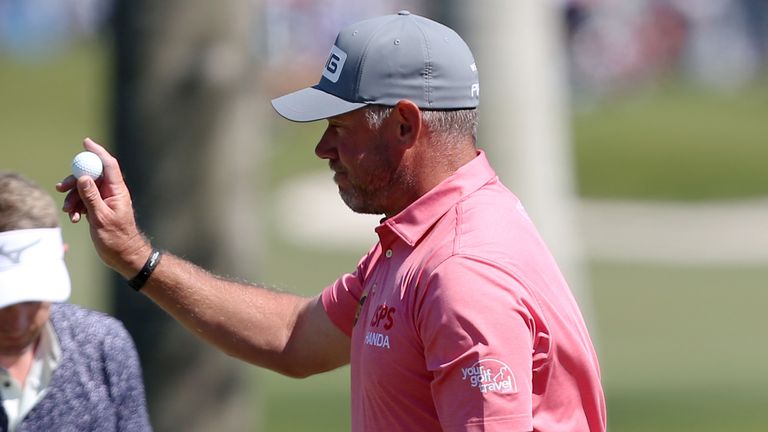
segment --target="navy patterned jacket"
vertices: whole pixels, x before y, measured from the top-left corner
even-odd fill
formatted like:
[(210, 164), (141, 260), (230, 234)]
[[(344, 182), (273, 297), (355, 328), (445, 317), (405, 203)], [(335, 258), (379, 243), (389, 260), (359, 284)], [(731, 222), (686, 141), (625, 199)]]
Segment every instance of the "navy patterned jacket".
[[(64, 303), (51, 305), (51, 321), (61, 346), (62, 356), (60, 363), (54, 372), (46, 394), (25, 417), (16, 432), (39, 432), (46, 431), (69, 432), (152, 431), (146, 407), (141, 368), (133, 340), (119, 321), (103, 313), (82, 308), (71, 304)], [(0, 421), (0, 431), (3, 427)]]

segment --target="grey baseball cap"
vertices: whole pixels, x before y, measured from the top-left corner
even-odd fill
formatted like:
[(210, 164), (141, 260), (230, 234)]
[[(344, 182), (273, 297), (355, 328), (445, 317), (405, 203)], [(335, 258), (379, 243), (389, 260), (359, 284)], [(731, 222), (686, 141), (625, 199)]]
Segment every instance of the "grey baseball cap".
[(310, 122), (346, 113), (369, 104), (393, 106), (402, 99), (409, 99), (422, 109), (443, 110), (476, 108), (479, 102), (479, 84), (477, 68), (469, 47), (455, 31), (439, 23), (401, 10), (398, 14), (382, 16), (358, 22), (341, 30), (323, 67), (321, 79), (318, 84), (272, 100), (273, 108), (286, 119), (299, 122)]

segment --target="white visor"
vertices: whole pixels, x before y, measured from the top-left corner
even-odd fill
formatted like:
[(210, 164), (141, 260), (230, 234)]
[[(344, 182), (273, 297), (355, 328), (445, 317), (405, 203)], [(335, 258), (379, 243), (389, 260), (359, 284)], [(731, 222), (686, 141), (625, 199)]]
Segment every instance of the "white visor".
[(0, 232), (0, 309), (18, 303), (34, 301), (63, 302), (69, 298), (71, 290), (70, 278), (63, 258), (64, 250), (60, 228), (42, 228), (40, 229), (28, 229)]

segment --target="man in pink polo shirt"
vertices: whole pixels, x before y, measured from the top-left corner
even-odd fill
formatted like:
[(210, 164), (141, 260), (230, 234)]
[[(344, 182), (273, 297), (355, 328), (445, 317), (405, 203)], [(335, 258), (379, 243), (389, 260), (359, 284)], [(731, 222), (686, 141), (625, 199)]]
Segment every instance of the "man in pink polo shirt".
[(74, 223), (87, 213), (94, 245), (103, 260), (192, 331), (229, 354), (290, 376), (301, 377), (352, 364), (352, 431), (605, 431), (606, 412), (597, 359), (579, 309), (557, 266), (517, 198), (498, 179), (484, 153), (475, 146), (479, 95), (477, 68), (469, 48), (455, 32), (439, 23), (405, 12), (354, 23), (340, 32), (316, 85), (271, 101), (275, 109), (287, 119), (300, 122), (327, 119), (328, 125), (314, 152), (328, 161), (343, 201), (355, 212), (385, 215), (376, 231), (380, 239), (355, 268), (311, 299), (221, 279), (179, 258), (154, 248), (136, 227), (130, 200), (116, 160), (98, 144), (86, 139), (85, 148), (98, 154), (104, 162), (104, 177), (99, 187), (87, 177), (66, 179), (56, 187), (67, 194), (64, 207)]

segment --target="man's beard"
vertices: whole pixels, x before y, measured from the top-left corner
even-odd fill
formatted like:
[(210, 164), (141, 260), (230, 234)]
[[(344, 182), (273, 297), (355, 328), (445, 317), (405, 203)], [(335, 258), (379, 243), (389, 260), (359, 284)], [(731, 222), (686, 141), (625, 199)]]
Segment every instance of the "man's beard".
[(356, 179), (348, 178), (349, 186), (343, 188), (339, 185), (339, 194), (347, 206), (354, 212), (364, 214), (384, 214), (391, 216), (387, 203), (394, 194), (401, 194), (413, 188), (414, 180), (398, 162), (381, 160), (377, 165), (376, 171), (367, 176), (367, 181), (361, 182)]
[(348, 189), (342, 189), (340, 186), (339, 190), (339, 194), (346, 205), (354, 212), (362, 214), (384, 214), (385, 210), (375, 202), (373, 197), (376, 192), (375, 191), (367, 190), (363, 191), (356, 188)]

